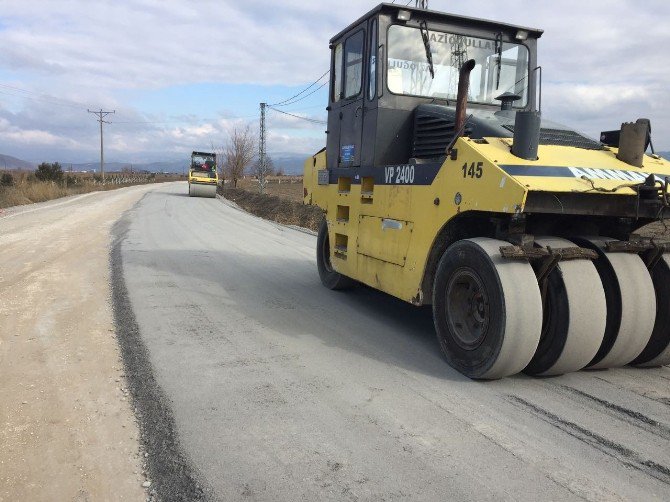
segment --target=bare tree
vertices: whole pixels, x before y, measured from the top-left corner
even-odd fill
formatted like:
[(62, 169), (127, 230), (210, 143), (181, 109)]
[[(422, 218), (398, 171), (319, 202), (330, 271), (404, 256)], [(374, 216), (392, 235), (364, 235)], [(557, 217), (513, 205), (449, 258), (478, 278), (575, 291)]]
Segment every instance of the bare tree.
[(225, 167), (225, 152), (226, 150), (224, 146), (215, 146), (213, 139), (211, 142), (211, 148), (212, 152), (216, 154), (216, 167), (218, 172), (222, 187), (225, 187), (226, 172)]
[(237, 182), (243, 175), (246, 169), (252, 162), (254, 158), (256, 149), (256, 144), (255, 137), (252, 133), (248, 125), (243, 129), (239, 129), (235, 127), (225, 147), (224, 156), (225, 169), (233, 184), (233, 188), (237, 186)]
[(267, 176), (274, 174), (274, 164), (272, 160), (269, 156), (265, 156), (265, 165), (261, 165), (260, 158), (255, 162), (253, 171), (258, 180), (258, 184), (260, 193), (264, 193), (267, 182)]

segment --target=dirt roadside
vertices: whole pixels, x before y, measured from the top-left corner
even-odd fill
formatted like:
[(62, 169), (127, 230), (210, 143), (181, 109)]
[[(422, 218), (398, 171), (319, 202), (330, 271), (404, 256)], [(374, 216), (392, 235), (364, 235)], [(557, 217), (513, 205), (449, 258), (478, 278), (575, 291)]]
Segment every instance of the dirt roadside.
[(0, 219), (0, 382), (0, 501), (31, 500), (144, 500), (147, 496), (143, 472), (144, 456), (139, 450), (139, 434), (127, 392), (110, 307), (109, 262), (110, 231), (114, 222), (153, 186), (144, 186), (67, 198), (4, 214)]
[(246, 211), (262, 218), (278, 222), (282, 224), (300, 226), (317, 232), (324, 212), (317, 206), (303, 204), (301, 199), (297, 200), (294, 191), (299, 197), (302, 192), (302, 184), (296, 184), (290, 185), (284, 184), (290, 188), (279, 195), (274, 193), (270, 190), (264, 194), (259, 193), (256, 188), (231, 188), (219, 189), (219, 193), (225, 198), (234, 202)]

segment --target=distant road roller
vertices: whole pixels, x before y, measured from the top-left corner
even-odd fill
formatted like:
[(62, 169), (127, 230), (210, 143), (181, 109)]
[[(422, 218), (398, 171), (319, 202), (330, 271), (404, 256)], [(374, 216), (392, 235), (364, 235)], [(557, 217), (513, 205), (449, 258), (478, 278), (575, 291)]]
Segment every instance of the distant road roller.
[(216, 165), (216, 155), (212, 153), (192, 151), (188, 180), (189, 192), (189, 196), (194, 197), (202, 197), (215, 198), (217, 190), (218, 180)]
[(654, 366), (670, 364), (670, 256), (665, 242), (637, 235), (639, 228), (668, 216), (670, 163), (652, 153), (649, 121), (642, 119), (605, 133), (599, 141), (541, 117), (541, 71), (537, 62), (537, 42), (542, 30), (383, 3), (331, 38), (331, 71), (326, 148), (306, 160), (304, 171), (304, 203), (319, 205), (326, 213), (317, 238), (317, 266), (322, 283), (331, 290), (345, 289), (360, 282), (418, 306), (431, 304), (436, 334), (447, 362), (469, 378), (496, 379), (522, 372), (534, 375), (556, 375), (588, 368), (611, 368), (625, 365)]

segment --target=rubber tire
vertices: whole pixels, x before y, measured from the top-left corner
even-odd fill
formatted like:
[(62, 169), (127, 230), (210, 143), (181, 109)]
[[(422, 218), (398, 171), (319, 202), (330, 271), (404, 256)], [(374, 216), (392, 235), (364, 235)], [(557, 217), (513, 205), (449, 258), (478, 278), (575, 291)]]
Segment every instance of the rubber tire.
[(607, 316), (604, 340), (597, 354), (587, 367), (591, 369), (600, 369), (624, 366), (634, 360), (648, 344), (652, 333), (656, 316), (656, 295), (651, 277), (642, 259), (637, 254), (606, 252), (605, 244), (616, 239), (601, 237), (578, 237), (570, 239), (579, 246), (595, 250), (599, 256), (594, 262), (604, 287), (607, 306)]
[(342, 290), (349, 289), (356, 285), (356, 281), (335, 271), (328, 262), (330, 259), (330, 250), (328, 230), (328, 225), (324, 218), (319, 228), (316, 251), (317, 259), (317, 268), (322, 284), (329, 289), (334, 290)]
[(657, 264), (651, 269), (651, 276), (654, 286), (656, 294), (656, 310), (657, 314), (653, 330), (649, 342), (642, 352), (631, 364), (643, 367), (655, 367), (659, 366), (670, 365), (670, 254), (664, 254)]
[[(559, 262), (548, 278), (542, 336), (536, 353), (529, 364), (523, 371), (528, 374), (543, 376), (554, 376), (582, 369), (594, 358), (603, 341), (605, 331), (607, 310), (604, 289), (593, 262), (583, 259)], [(536, 238), (537, 244), (554, 248), (574, 247), (573, 242), (553, 237)]]
[[(540, 337), (542, 321), (542, 308), (540, 292), (534, 272), (528, 262), (503, 259), (499, 250), (501, 246), (508, 246), (508, 242), (482, 237), (458, 241), (451, 245), (440, 259), (435, 276), (432, 300), (435, 329), (443, 354), (451, 366), (466, 376), (475, 379), (498, 379), (518, 373), (528, 364), (536, 350)], [(447, 316), (447, 287), (452, 274), (464, 268), (476, 273), (485, 288), (489, 301), (490, 318), (483, 339), (475, 349), (467, 350), (460, 346), (450, 328)]]

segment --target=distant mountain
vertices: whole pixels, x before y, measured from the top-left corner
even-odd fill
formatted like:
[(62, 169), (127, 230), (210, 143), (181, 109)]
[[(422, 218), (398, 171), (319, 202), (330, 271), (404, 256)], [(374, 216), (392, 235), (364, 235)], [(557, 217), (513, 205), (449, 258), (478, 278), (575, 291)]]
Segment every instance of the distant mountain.
[(276, 154), (271, 156), (275, 170), (283, 169), (283, 173), (289, 175), (303, 174), (304, 164), (305, 160), (310, 156), (307, 154)]
[(0, 168), (5, 169), (23, 169), (30, 170), (35, 169), (36, 165), (32, 163), (25, 161), (9, 155), (0, 154)]
[[(175, 161), (171, 161), (144, 163), (105, 162), (105, 172), (119, 172), (125, 169), (131, 169), (135, 171), (179, 173), (185, 172), (189, 160), (179, 160)], [(93, 171), (98, 172), (100, 167), (100, 162), (90, 162), (88, 163), (66, 163), (62, 164), (64, 170), (69, 170), (71, 166), (72, 171), (80, 172), (83, 171)]]
[[(185, 172), (188, 164), (188, 159), (159, 162), (141, 163), (105, 162), (105, 172), (119, 172), (125, 169), (131, 169), (135, 171), (178, 173)], [(9, 155), (0, 154), (0, 169), (18, 169), (33, 170), (37, 168), (38, 163), (29, 162)], [(76, 163), (70, 163), (60, 162), (64, 171), (85, 172), (99, 172), (100, 162)]]

